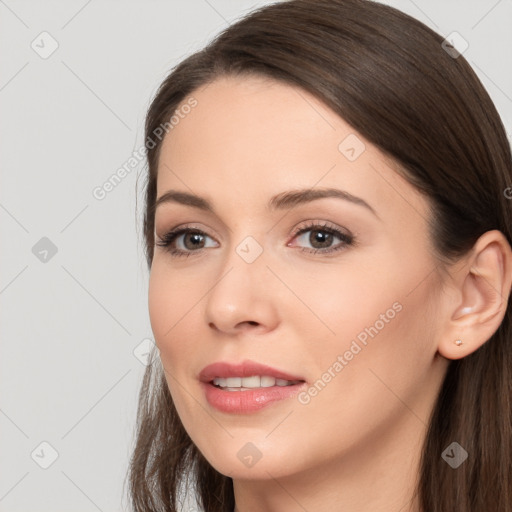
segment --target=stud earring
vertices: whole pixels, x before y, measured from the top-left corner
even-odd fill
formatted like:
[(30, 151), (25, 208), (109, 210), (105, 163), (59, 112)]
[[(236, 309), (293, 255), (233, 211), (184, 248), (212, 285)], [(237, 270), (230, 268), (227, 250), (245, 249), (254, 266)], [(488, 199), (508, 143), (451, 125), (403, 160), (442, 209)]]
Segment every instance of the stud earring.
[(463, 345), (462, 344), (462, 340), (459, 339), (454, 342), (459, 346)]

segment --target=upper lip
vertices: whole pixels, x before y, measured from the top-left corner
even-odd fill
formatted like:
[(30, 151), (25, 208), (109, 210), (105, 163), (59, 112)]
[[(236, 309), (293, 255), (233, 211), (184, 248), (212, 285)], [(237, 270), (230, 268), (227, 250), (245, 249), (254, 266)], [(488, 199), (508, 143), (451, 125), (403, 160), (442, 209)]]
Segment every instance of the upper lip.
[(240, 363), (218, 362), (209, 365), (202, 369), (199, 375), (199, 381), (207, 383), (213, 381), (214, 378), (218, 377), (222, 378), (235, 377), (266, 376), (270, 376), (279, 379), (294, 381), (305, 381), (301, 376), (296, 376), (280, 370), (250, 360), (246, 360)]

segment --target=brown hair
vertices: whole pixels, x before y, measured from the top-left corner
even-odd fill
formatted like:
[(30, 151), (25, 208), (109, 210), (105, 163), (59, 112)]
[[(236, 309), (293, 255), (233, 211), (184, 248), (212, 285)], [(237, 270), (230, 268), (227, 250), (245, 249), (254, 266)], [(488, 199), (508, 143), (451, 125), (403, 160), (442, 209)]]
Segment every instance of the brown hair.
[[(256, 10), (224, 30), (208, 46), (177, 65), (161, 85), (149, 109), (145, 129), (147, 142), (195, 90), (221, 76), (261, 75), (300, 87), (317, 97), (399, 165), (406, 179), (425, 194), (431, 206), (431, 238), (442, 262), (451, 262), (468, 251), (482, 233), (497, 228), (512, 242), (512, 202), (505, 199), (504, 191), (512, 181), (512, 156), (504, 128), (493, 103), (464, 57), (453, 58), (442, 46), (443, 38), (416, 20), (391, 7), (365, 0), (293, 0), (272, 4)], [(493, 336), (482, 347), (467, 357), (451, 361), (431, 417), (423, 450), (417, 491), (423, 512), (486, 512), (493, 510), (512, 512), (512, 356), (511, 307), (509, 302), (504, 320)], [(129, 473), (131, 501), (135, 511), (178, 511), (180, 488), (191, 477), (200, 505), (208, 512), (233, 512), (234, 502), (232, 479), (217, 472), (203, 457), (184, 430), (173, 404), (160, 364), (148, 365), (139, 399), (136, 442)], [(148, 267), (153, 259), (154, 213), (160, 141), (147, 146), (148, 171), (145, 197), (144, 232)], [(455, 440), (470, 454), (466, 462), (453, 470), (440, 455)]]

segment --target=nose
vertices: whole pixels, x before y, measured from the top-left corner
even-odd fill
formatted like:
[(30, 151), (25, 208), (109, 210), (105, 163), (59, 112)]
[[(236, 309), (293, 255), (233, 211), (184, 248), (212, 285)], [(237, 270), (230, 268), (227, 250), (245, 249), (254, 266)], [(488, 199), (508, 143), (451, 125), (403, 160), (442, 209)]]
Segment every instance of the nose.
[(211, 289), (207, 296), (205, 310), (206, 320), (209, 327), (214, 330), (229, 335), (235, 335), (247, 331), (256, 331), (260, 333), (273, 330), (279, 322), (279, 305), (284, 303), (282, 294), (283, 290), (279, 288), (279, 282), (267, 267), (264, 251), (255, 261), (249, 263), (241, 258), (233, 248), (225, 260)]

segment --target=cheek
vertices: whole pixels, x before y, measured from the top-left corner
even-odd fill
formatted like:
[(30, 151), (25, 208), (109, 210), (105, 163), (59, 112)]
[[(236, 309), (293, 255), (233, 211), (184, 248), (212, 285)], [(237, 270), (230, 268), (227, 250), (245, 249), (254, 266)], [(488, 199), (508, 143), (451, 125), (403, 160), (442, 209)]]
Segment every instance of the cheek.
[(368, 250), (364, 255), (353, 253), (338, 265), (318, 265), (313, 272), (309, 271), (299, 272), (281, 269), (286, 281), (300, 300), (292, 300), (293, 306), (289, 306), (287, 321), (294, 315), (294, 322), (302, 324), (301, 332), (316, 332), (316, 336), (309, 335), (302, 338), (312, 352), (318, 352), (318, 340), (322, 341), (322, 346), (337, 351), (349, 350), (353, 340), (357, 340), (362, 347), (370, 346), (370, 340), (388, 339), (386, 350), (400, 349), (407, 344), (407, 331), (423, 325), (427, 321), (425, 305), (432, 302), (432, 283), (424, 269), (433, 266), (419, 254), (410, 261), (404, 261), (403, 254), (406, 248), (398, 255), (395, 247), (387, 250), (381, 248), (378, 252)]
[[(208, 339), (207, 326), (204, 316), (204, 301), (212, 285), (211, 275), (204, 271), (204, 275), (200, 277), (198, 272), (185, 269), (171, 268), (170, 264), (162, 258), (154, 261), (149, 278), (148, 303), (150, 322), (155, 341), (160, 353), (162, 364), (168, 376), (172, 375), (181, 383), (195, 377), (193, 370), (198, 368), (198, 357), (201, 358), (204, 345)], [(167, 378), (172, 391), (179, 385)]]
[(355, 274), (346, 277), (344, 290), (340, 292), (340, 287), (329, 285), (330, 296), (323, 301), (319, 296), (311, 296), (311, 303), (319, 316), (323, 318), (336, 335), (327, 333), (320, 339), (322, 349), (318, 350), (318, 341), (309, 344), (308, 360), (314, 361), (313, 384), (303, 398), (302, 403), (308, 403), (321, 416), (329, 412), (333, 419), (338, 418), (352, 434), (356, 435), (358, 426), (369, 421), (378, 422), (403, 408), (402, 401), (421, 393), (422, 382), (428, 382), (428, 372), (436, 351), (432, 332), (435, 328), (434, 314), (426, 307), (433, 300), (431, 286), (425, 282), (411, 293), (417, 278), (392, 277), (389, 273), (372, 275), (367, 273), (365, 279)]
[[(341, 266), (339, 270), (327, 265), (313, 272), (303, 272), (300, 277), (290, 274), (286, 277), (295, 294), (300, 300), (291, 300), (287, 312), (283, 312), (288, 322), (301, 325), (300, 333), (308, 335), (300, 335), (301, 341), (315, 357), (325, 365), (325, 349), (329, 349), (329, 353), (341, 353), (350, 349), (351, 341), (358, 338), (362, 345), (378, 333), (385, 332), (399, 315), (401, 292), (400, 287), (394, 279), (390, 284), (389, 272), (376, 271), (377, 266), (374, 261), (372, 265), (364, 266), (360, 264), (345, 267)], [(320, 342), (323, 349), (317, 350)]]
[(159, 350), (162, 365), (169, 390), (175, 406), (181, 418), (193, 417), (193, 408), (181, 391), (182, 387), (187, 385), (187, 377), (185, 370), (189, 368), (194, 356), (194, 345), (191, 340), (196, 339), (197, 335), (193, 330), (194, 326), (198, 322), (189, 322), (193, 306), (197, 302), (195, 288), (186, 285), (176, 272), (171, 272), (164, 262), (154, 259), (150, 274), (148, 294), (148, 306), (151, 326), (156, 344)]
[(311, 391), (311, 396), (304, 396), (305, 402), (322, 394), (326, 405), (341, 393), (347, 396), (347, 406), (354, 412), (361, 407), (360, 399), (364, 396), (368, 406), (373, 407), (386, 404), (386, 397), (396, 401), (392, 391), (408, 394), (426, 374), (436, 352), (436, 346), (431, 333), (435, 328), (435, 315), (427, 307), (434, 300), (432, 284), (428, 279), (423, 282), (425, 276), (421, 268), (386, 268), (374, 264), (363, 270), (341, 272), (336, 276), (327, 268), (323, 277), (321, 272), (295, 282), (294, 290), (299, 297), (303, 297), (311, 312), (307, 312), (302, 305), (301, 314), (295, 314), (297, 332), (301, 334), (301, 345), (296, 348), (306, 355), (309, 366), (309, 378), (318, 383)]
[[(156, 344), (161, 352), (162, 356), (177, 349), (175, 340), (179, 338), (178, 335), (183, 328), (187, 324), (188, 316), (201, 295), (197, 285), (190, 285), (174, 271), (170, 271), (166, 264), (155, 259), (151, 269), (148, 293), (148, 304), (150, 321)], [(185, 342), (180, 348), (186, 348)]]
[(160, 268), (157, 262), (154, 259), (149, 279), (148, 298), (148, 305), (150, 321), (152, 330), (155, 337), (155, 342), (159, 349), (162, 350), (162, 341), (167, 330), (172, 326), (170, 314), (173, 310), (172, 295), (166, 282), (165, 274)]

